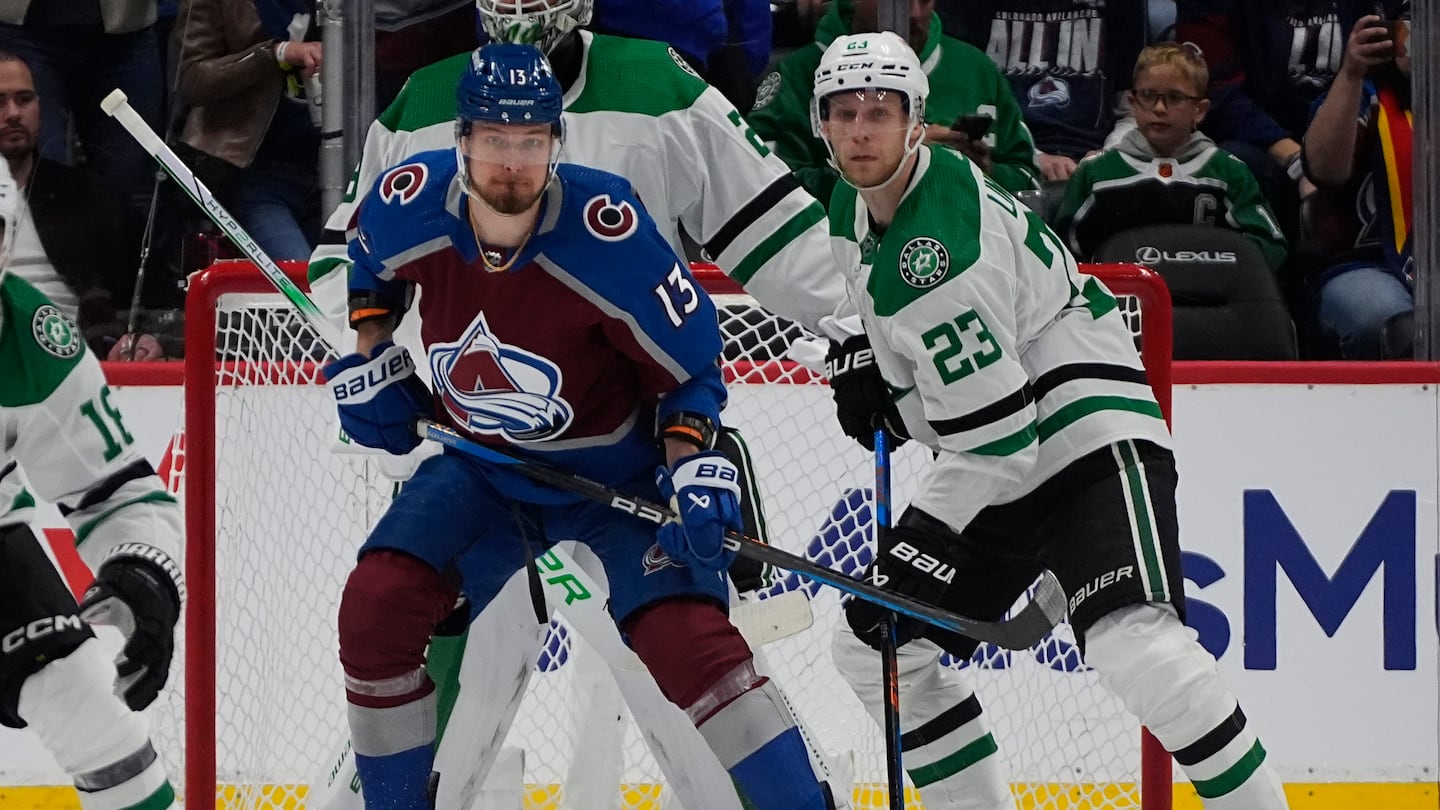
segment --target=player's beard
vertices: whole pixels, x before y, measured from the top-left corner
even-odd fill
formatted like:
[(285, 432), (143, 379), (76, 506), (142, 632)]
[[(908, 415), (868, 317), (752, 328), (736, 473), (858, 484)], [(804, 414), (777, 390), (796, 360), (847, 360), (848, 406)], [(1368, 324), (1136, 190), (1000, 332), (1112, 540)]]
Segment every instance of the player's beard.
[(511, 181), (492, 181), (480, 189), (480, 197), (491, 209), (500, 214), (510, 216), (521, 214), (530, 209), (539, 198), (539, 190), (532, 184), (522, 179)]

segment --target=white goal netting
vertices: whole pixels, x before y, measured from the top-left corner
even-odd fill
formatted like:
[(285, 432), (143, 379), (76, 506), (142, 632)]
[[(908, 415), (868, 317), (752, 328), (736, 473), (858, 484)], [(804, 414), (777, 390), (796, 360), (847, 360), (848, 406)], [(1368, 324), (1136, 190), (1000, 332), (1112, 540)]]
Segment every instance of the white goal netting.
[[(248, 262), (219, 263), (193, 281), (187, 318), (186, 429), (176, 445), (172, 487), (182, 494), (187, 513), (190, 603), (175, 684), (154, 711), (160, 748), (173, 758), (191, 807), (204, 806), (212, 789), (221, 808), (301, 808), (346, 741), (343, 680), (337, 656), (336, 615), (340, 592), (359, 545), (390, 499), (394, 486), (371, 456), (334, 453), (332, 400), (318, 382), (322, 353), (303, 322)], [(799, 330), (776, 320), (722, 278), (704, 275), (721, 308), (731, 400), (724, 419), (745, 433), (756, 463), (770, 542), (832, 568), (858, 575), (873, 554), (870, 527), (871, 456), (840, 434), (824, 382), (779, 357)], [(946, 661), (972, 672), (1022, 808), (1139, 808), (1142, 763), (1149, 758), (1168, 802), (1169, 763), (1142, 749), (1140, 730), (1080, 662), (1068, 626), (1028, 651), (1011, 653), (985, 645), (968, 661)], [(627, 724), (613, 802), (567, 795), (564, 784), (576, 757), (585, 702), (575, 695), (577, 668), (599, 666), (593, 657), (577, 661), (569, 629), (556, 619), (506, 746), (524, 750), (523, 779), (529, 808), (677, 808), (633, 723)], [(763, 595), (799, 589), (810, 595), (815, 621), (807, 631), (765, 646), (764, 656), (814, 738), (851, 779), (856, 808), (885, 807), (882, 735), (829, 662), (830, 638), (842, 616), (835, 591), (779, 571)], [(1168, 306), (1163, 287), (1132, 268), (1097, 270), (1120, 299), (1147, 351), (1151, 378), (1168, 409)], [(894, 457), (894, 503), (903, 507), (930, 456), (911, 444)]]

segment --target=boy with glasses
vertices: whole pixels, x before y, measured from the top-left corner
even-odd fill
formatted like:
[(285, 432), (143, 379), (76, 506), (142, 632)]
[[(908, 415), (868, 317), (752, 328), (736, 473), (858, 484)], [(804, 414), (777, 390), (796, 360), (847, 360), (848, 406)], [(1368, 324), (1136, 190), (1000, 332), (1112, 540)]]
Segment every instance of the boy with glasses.
[(1272, 270), (1278, 270), (1287, 255), (1287, 243), (1251, 171), (1238, 158), (1223, 150), (1197, 129), (1211, 106), (1206, 94), (1209, 70), (1194, 45), (1165, 42), (1144, 49), (1137, 60), (1130, 99), (1137, 127), (1126, 134), (1117, 148), (1082, 162), (1067, 188), (1058, 217), (1058, 229), (1076, 255), (1087, 259), (1108, 236), (1135, 227), (1156, 224), (1196, 224), (1230, 228), (1246, 235), (1260, 248)]

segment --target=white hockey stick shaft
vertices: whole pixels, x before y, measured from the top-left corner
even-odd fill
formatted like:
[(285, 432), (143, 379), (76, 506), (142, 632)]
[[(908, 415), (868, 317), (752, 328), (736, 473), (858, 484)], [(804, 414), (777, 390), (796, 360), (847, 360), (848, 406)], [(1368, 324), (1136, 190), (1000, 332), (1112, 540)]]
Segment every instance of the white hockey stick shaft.
[(128, 103), (127, 96), (117, 88), (101, 101), (101, 109), (113, 118), (158, 162), (161, 167), (195, 202), (236, 246), (253, 262), (291, 303), (307, 323), (324, 341), (333, 353), (337, 353), (342, 339), (338, 327), (326, 319), (318, 308), (285, 274), (213, 195), (210, 191)]

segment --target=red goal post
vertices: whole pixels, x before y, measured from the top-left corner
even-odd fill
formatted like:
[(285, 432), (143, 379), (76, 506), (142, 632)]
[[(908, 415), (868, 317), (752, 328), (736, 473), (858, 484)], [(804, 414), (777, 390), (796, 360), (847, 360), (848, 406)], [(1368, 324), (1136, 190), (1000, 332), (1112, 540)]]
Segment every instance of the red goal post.
[[(353, 513), (383, 511), (387, 483), (364, 471), (366, 461), (329, 462), (318, 431), (283, 433), (282, 424), (324, 410), (329, 398), (316, 383), (322, 354), (255, 266), (242, 260), (219, 262), (192, 278), (187, 302), (183, 466), (187, 537), (186, 571), (191, 595), (185, 620), (183, 697), (161, 709), (160, 734), (184, 735), (164, 749), (184, 752), (183, 785), (187, 806), (292, 807), (305, 795), (304, 781), (320, 773), (343, 726), (343, 702), (328, 636), (334, 613), (325, 596), (308, 603), (275, 605), (275, 600), (310, 598), (303, 590), (330, 591), (335, 598), (367, 524)], [(773, 342), (794, 330), (756, 306), (736, 284), (709, 266), (696, 266), (696, 275), (720, 306), (727, 339), (726, 369), (734, 406), (758, 421), (758, 434), (780, 436), (802, 425), (808, 431), (829, 429), (824, 392), (808, 388), (802, 410), (791, 386), (823, 386), (823, 380), (781, 356)], [(1171, 760), (1152, 738), (1115, 742), (1123, 771), (1089, 760), (1088, 752), (1028, 755), (1039, 740), (1021, 740), (1016, 730), (1011, 755), (1024, 761), (1016, 781), (1023, 807), (1076, 806), (1169, 810), (1172, 790)], [(1170, 295), (1155, 273), (1135, 265), (1086, 265), (1123, 302), (1161, 409), (1170, 419)], [(794, 689), (828, 665), (828, 633), (837, 612), (833, 597), (823, 592), (814, 596), (818, 633), (770, 655), (781, 682)], [(834, 452), (835, 462), (811, 466), (824, 477), (809, 489), (830, 491), (827, 506), (841, 486), (827, 476), (855, 467), (852, 448), (830, 450), (826, 441), (803, 440), (799, 453)], [(293, 646), (314, 643), (320, 654), (303, 660), (321, 683), (291, 696), (294, 679), (264, 664), (298, 655)], [(825, 711), (792, 694), (828, 749), (849, 743), (864, 715), (831, 732)], [(882, 807), (862, 793), (874, 751), (855, 742), (856, 807)], [(564, 710), (543, 677), (536, 689), (546, 694), (521, 708), (523, 717)], [(986, 678), (1024, 669), (1018, 661), (984, 662), (979, 651), (969, 665)], [(289, 566), (315, 573), (315, 578), (268, 587), (263, 580)], [(1025, 692), (1017, 702), (1065, 704), (1073, 693)], [(993, 718), (1026, 711), (985, 691)], [(526, 737), (541, 760), (572, 755)], [(526, 782), (542, 789), (556, 780), (544, 769), (532, 777), (527, 766)], [(649, 778), (644, 763), (631, 766), (628, 752), (626, 783)], [(304, 264), (286, 262), (284, 269), (304, 290)], [(264, 710), (274, 711), (267, 728), (249, 730), (250, 721)], [(783, 474), (772, 475), (788, 504), (793, 485)], [(809, 536), (814, 524), (781, 528), (778, 534)], [(1050, 652), (1036, 657), (1058, 671), (1060, 657)], [(752, 449), (763, 458), (771, 450), (751, 436)], [(337, 511), (327, 519), (308, 514), (326, 507)], [(270, 757), (292, 763), (291, 770), (269, 765)], [(249, 554), (283, 534), (284, 542)], [(1091, 782), (1121, 782), (1102, 791)], [(782, 467), (794, 458), (775, 452)], [(839, 564), (831, 549), (821, 559)], [(290, 629), (297, 638), (275, 641)], [(258, 603), (233, 607), (242, 597)]]

